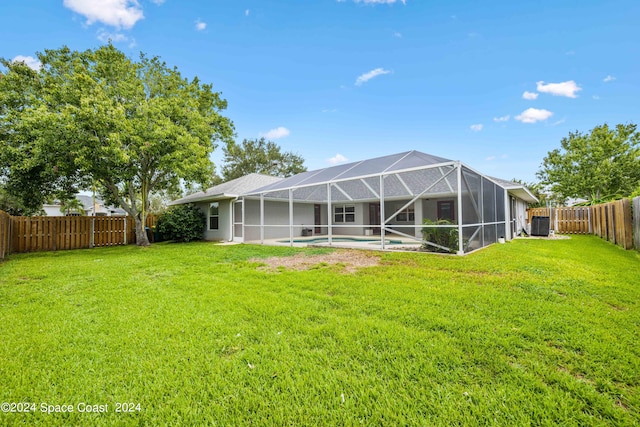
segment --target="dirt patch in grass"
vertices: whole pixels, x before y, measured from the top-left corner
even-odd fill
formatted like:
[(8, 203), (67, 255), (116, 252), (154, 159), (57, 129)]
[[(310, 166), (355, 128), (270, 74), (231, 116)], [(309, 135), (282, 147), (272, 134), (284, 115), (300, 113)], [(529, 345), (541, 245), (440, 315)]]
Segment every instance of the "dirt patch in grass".
[(355, 250), (337, 250), (329, 253), (309, 255), (302, 253), (297, 254), (293, 256), (276, 257), (272, 257), (260, 259), (252, 259), (253, 262), (258, 262), (262, 264), (258, 269), (268, 271), (275, 271), (280, 268), (284, 268), (290, 270), (307, 270), (324, 266), (331, 266), (338, 265), (344, 267), (344, 273), (353, 273), (361, 268), (380, 265), (380, 257), (376, 254), (372, 252)]

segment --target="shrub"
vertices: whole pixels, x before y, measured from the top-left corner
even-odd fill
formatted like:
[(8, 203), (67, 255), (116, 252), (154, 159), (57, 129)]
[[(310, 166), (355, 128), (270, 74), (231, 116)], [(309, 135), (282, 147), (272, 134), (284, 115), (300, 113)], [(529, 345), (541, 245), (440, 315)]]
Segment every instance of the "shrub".
[(171, 208), (159, 216), (156, 226), (158, 232), (162, 235), (164, 239), (173, 240), (179, 242), (189, 242), (195, 240), (202, 240), (206, 222), (206, 218), (203, 212), (193, 205), (180, 205)]
[(458, 231), (457, 227), (436, 227), (434, 226), (455, 225), (453, 222), (443, 219), (435, 221), (424, 219), (422, 223), (428, 226), (422, 228), (421, 232), (425, 241), (438, 245), (436, 246), (425, 243), (421, 246), (424, 250), (434, 252), (451, 252), (456, 253), (458, 250)]

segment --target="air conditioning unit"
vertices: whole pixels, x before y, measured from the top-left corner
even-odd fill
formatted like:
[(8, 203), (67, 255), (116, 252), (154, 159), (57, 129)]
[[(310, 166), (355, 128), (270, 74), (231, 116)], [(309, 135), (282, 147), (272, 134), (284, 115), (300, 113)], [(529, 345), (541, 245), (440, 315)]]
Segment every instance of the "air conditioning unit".
[(549, 236), (550, 228), (550, 217), (546, 216), (533, 216), (531, 224), (531, 236), (545, 236), (545, 237)]

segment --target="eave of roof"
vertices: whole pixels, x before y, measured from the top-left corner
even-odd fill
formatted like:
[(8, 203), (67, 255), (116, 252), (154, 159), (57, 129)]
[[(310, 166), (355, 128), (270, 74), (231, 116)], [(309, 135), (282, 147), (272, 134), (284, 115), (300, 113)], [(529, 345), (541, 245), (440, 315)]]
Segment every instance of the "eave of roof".
[(170, 202), (169, 205), (174, 205), (199, 202), (221, 200), (237, 198), (240, 195), (259, 187), (274, 183), (282, 180), (284, 178), (254, 173), (245, 176), (232, 180), (223, 183), (209, 188), (205, 191), (198, 192)]

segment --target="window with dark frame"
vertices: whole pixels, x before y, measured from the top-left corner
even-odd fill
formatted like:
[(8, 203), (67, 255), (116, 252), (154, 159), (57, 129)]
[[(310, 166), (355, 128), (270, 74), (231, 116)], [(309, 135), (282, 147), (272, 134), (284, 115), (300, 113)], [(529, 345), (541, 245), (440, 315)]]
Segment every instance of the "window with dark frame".
[(355, 205), (336, 205), (334, 208), (334, 222), (336, 223), (355, 222)]
[(454, 223), (455, 219), (454, 202), (452, 201), (438, 201), (437, 206), (437, 212), (438, 220), (448, 220)]
[(209, 230), (218, 230), (219, 228), (219, 203), (217, 202), (212, 202), (214, 203), (210, 203), (209, 212)]
[(396, 217), (397, 222), (415, 222), (415, 211), (413, 206), (410, 206), (403, 210), (398, 213)]

